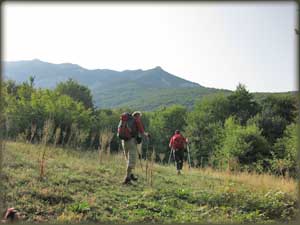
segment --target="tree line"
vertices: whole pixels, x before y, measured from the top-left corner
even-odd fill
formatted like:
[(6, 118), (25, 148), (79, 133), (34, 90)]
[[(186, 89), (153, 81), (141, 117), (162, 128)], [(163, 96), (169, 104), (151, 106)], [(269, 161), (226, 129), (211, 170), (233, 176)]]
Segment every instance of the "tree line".
[[(189, 138), (189, 144), (193, 166), (209, 166), (221, 169), (237, 169), (243, 171), (268, 172), (280, 175), (287, 174), (295, 177), (297, 166), (297, 140), (299, 109), (296, 95), (290, 94), (269, 94), (258, 100), (240, 83), (234, 92), (226, 95), (222, 94), (209, 95), (195, 102), (194, 107), (189, 109), (181, 105), (163, 106), (154, 111), (144, 112), (142, 117), (146, 130), (150, 132), (151, 136), (149, 143), (145, 140), (143, 147), (144, 158), (149, 148), (155, 148), (157, 159), (163, 162), (167, 162), (169, 154), (168, 143), (170, 138), (176, 129), (181, 130), (184, 135)], [(98, 109), (94, 106), (92, 94), (89, 88), (71, 79), (60, 83), (52, 90), (48, 89), (36, 88), (34, 84), (34, 77), (30, 76), (28, 81), (18, 84), (12, 80), (3, 81), (2, 93), (4, 110), (4, 122), (2, 126), (3, 135), (10, 140), (20, 140), (35, 143), (40, 143), (47, 132), (47, 143), (62, 147), (70, 147), (84, 150), (89, 149), (107, 149), (111, 152), (120, 152), (120, 143), (116, 135), (119, 118), (122, 112), (132, 112), (139, 109), (122, 108), (116, 109)], [(103, 137), (109, 137), (108, 142), (103, 141)]]

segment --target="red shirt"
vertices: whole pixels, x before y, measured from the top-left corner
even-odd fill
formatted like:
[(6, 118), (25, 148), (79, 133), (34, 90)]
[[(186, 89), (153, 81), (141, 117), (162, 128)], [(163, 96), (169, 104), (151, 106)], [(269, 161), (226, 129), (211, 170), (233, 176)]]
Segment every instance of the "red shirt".
[(170, 140), (169, 146), (176, 150), (181, 149), (185, 148), (184, 147), (184, 143), (185, 144), (187, 143), (186, 138), (185, 138), (180, 134), (176, 134), (172, 136)]
[(140, 117), (135, 117), (136, 125), (137, 125), (137, 129), (139, 133), (144, 134), (144, 126), (143, 125)]

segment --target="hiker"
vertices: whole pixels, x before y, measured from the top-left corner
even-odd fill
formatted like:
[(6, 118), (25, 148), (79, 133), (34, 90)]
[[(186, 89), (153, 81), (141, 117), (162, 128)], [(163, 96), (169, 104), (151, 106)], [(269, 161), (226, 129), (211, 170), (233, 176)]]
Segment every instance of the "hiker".
[(179, 176), (181, 173), (181, 172), (183, 165), (184, 153), (186, 146), (186, 145), (188, 142), (188, 140), (184, 137), (181, 134), (179, 130), (176, 130), (174, 135), (171, 138), (169, 144), (170, 149), (171, 147), (171, 155), (173, 152), (174, 160), (176, 161), (177, 173)]
[(17, 222), (20, 218), (20, 214), (13, 208), (9, 208), (5, 211), (2, 221), (1, 219), (1, 223), (8, 223)]
[(141, 120), (142, 113), (139, 111), (134, 111), (131, 116), (129, 113), (124, 113), (121, 115), (121, 119), (118, 128), (118, 135), (121, 140), (123, 149), (124, 151), (127, 162), (126, 174), (124, 179), (123, 184), (132, 184), (131, 181), (137, 181), (138, 178), (133, 174), (133, 171), (135, 167), (137, 156), (138, 148), (138, 144), (140, 144), (142, 140), (143, 135), (144, 136), (148, 138), (149, 134), (145, 132), (143, 124)]

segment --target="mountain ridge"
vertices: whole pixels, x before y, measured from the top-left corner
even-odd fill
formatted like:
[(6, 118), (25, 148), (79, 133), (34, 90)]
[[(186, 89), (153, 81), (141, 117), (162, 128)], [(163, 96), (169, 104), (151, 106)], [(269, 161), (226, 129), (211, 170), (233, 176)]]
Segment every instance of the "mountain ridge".
[[(28, 79), (28, 76), (35, 75), (36, 79), (36, 84), (39, 86), (45, 86), (40, 83), (40, 79), (42, 79), (46, 76), (41, 75), (39, 70), (41, 66), (47, 66), (50, 71), (57, 72), (60, 70), (58, 75), (68, 78), (70, 77), (82, 82), (87, 85), (90, 85), (79, 78), (81, 78), (78, 73), (85, 73), (85, 75), (91, 76), (98, 79), (105, 78), (109, 77), (114, 76), (114, 78), (124, 78), (123, 74), (127, 74), (126, 78), (132, 78), (128, 75), (137, 74), (137, 73), (144, 77), (146, 75), (158, 73), (162, 74), (165, 76), (170, 76), (182, 82), (187, 82), (185, 83), (190, 84), (186, 86), (202, 86), (196, 82), (192, 82), (175, 75), (171, 74), (164, 70), (159, 66), (146, 70), (139, 69), (133, 70), (127, 70), (119, 71), (108, 69), (88, 69), (81, 66), (77, 64), (67, 63), (51, 63), (39, 60), (40, 59), (34, 59), (32, 60), (8, 61), (4, 62), (4, 73), (5, 77), (14, 79), (19, 82), (22, 82)], [(51, 83), (44, 87), (55, 86), (55, 84)], [(19, 67), (22, 67), (22, 72), (15, 69)], [(65, 69), (72, 70), (67, 75)], [(59, 79), (58, 82), (63, 81), (62, 79)], [(137, 77), (135, 76), (132, 77), (135, 78)]]
[(35, 76), (35, 86), (43, 88), (54, 88), (59, 83), (71, 78), (86, 86), (91, 90), (96, 108), (110, 108), (129, 107), (149, 111), (153, 110), (162, 106), (166, 106), (174, 104), (180, 104), (189, 108), (193, 107), (196, 100), (200, 100), (204, 96), (217, 93), (228, 94), (233, 92), (230, 90), (205, 87), (197, 83), (182, 78), (165, 71), (160, 65), (146, 70), (141, 69), (117, 71), (109, 69), (87, 69), (77, 64), (67, 63), (50, 63), (36, 59), (33, 60), (7, 61), (3, 63), (3, 73), (6, 78), (14, 80), (18, 83), (28, 81), (29, 76)]

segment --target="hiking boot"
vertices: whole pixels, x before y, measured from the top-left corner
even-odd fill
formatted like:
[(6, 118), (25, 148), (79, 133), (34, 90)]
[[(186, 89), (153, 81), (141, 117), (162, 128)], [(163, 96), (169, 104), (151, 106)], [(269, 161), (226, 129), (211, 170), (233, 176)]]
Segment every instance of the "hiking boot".
[(131, 180), (136, 181), (138, 180), (138, 178), (132, 174), (131, 173), (130, 178)]
[(179, 169), (177, 172), (177, 175), (181, 175), (181, 173)]
[(131, 185), (132, 183), (130, 178), (128, 177), (126, 177), (122, 184), (127, 185)]

